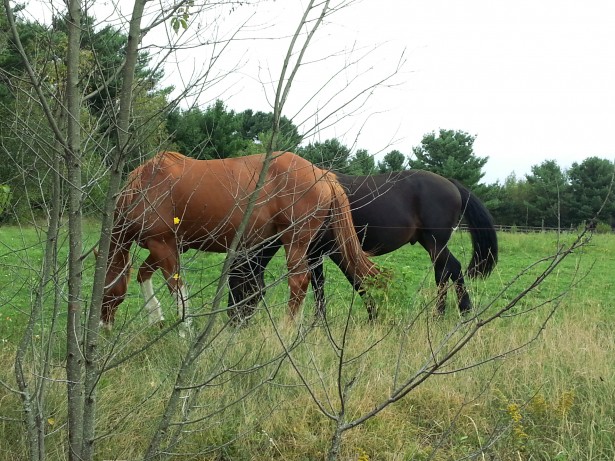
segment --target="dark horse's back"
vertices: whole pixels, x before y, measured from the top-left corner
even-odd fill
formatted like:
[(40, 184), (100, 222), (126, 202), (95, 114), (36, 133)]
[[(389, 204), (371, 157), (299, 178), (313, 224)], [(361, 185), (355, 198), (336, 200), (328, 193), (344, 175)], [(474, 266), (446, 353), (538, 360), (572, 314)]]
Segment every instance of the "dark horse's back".
[(448, 232), (458, 224), (461, 211), (461, 196), (454, 184), (435, 174), (419, 169), (392, 173), (368, 176), (337, 175), (339, 181), (346, 189), (350, 198), (353, 220), (364, 249), (374, 255), (386, 254), (407, 243), (413, 244), (421, 240), (421, 234), (427, 230), (433, 233)]
[(498, 248), (497, 237), (491, 215), (481, 202), (466, 188), (456, 180), (448, 180), (434, 173), (422, 170), (405, 170), (405, 171), (369, 176), (356, 176), (337, 174), (339, 182), (346, 188), (351, 204), (353, 220), (364, 250), (374, 255), (382, 255), (395, 250), (408, 243), (413, 244), (419, 242), (429, 251), (435, 242), (447, 243), (454, 228), (458, 226), (462, 220), (466, 221), (473, 239), (475, 250), (473, 258), (468, 269), (469, 275), (473, 276), (479, 274), (485, 275), (491, 272), (497, 261)]

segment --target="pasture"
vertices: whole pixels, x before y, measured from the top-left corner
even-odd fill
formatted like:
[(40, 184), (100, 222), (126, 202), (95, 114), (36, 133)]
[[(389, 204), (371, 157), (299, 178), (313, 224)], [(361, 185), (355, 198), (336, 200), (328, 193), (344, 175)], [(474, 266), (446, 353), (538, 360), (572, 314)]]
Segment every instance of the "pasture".
[[(246, 328), (236, 329), (225, 326), (226, 314), (216, 316), (215, 331), (195, 366), (192, 385), (185, 387), (183, 413), (172, 427), (167, 447), (174, 459), (225, 460), (325, 460), (335, 427), (334, 416), (351, 422), (384, 403), (404, 383), (418, 383), (403, 398), (343, 434), (340, 460), (445, 460), (471, 458), (497, 460), (615, 460), (615, 291), (612, 266), (615, 260), (615, 236), (596, 234), (588, 244), (569, 255), (542, 284), (528, 293), (508, 313), (478, 331), (449, 363), (418, 384), (426, 374), (426, 365), (453, 349), (478, 320), (464, 322), (457, 313), (455, 295), (450, 292), (446, 314), (441, 318), (433, 317), (435, 288), (429, 257), (423, 249), (409, 246), (374, 260), (394, 274), (387, 289), (377, 292), (379, 318), (369, 324), (365, 308), (336, 267), (326, 262), (328, 322), (311, 323), (314, 302), (308, 293), (301, 328), (286, 321), (287, 289), (283, 275), (284, 259), (280, 251), (266, 272), (268, 287), (265, 302)], [(104, 338), (101, 347), (103, 373), (98, 384), (97, 459), (141, 459), (156, 428), (187, 343), (174, 332), (161, 337), (159, 329), (147, 326), (138, 287), (132, 280), (127, 301), (119, 307), (114, 333)], [(42, 253), (41, 236), (32, 228), (4, 228), (0, 228), (0, 452), (4, 459), (25, 459), (26, 445), (23, 428), (23, 407), (15, 390), (14, 360), (35, 295)], [(500, 233), (500, 262), (489, 279), (467, 281), (471, 295), (484, 320), (530, 285), (549, 263), (543, 260), (574, 239), (575, 235)], [(31, 338), (28, 374), (46, 373), (44, 410), (48, 459), (66, 458), (66, 388), (64, 374), (65, 305), (55, 315), (53, 303), (49, 303)], [(182, 259), (182, 275), (189, 288), (197, 332), (207, 322), (223, 255), (188, 252)], [(450, 245), (466, 267), (471, 246), (468, 235), (456, 231)], [(162, 288), (160, 294), (167, 319), (174, 319), (173, 302)], [(84, 293), (90, 292), (93, 257), (85, 260)], [(65, 269), (61, 264), (56, 272), (60, 300)], [(96, 224), (89, 229), (85, 247), (96, 243)], [(144, 256), (133, 248), (135, 264)], [(46, 296), (52, 299), (53, 287), (47, 287)], [(154, 282), (161, 288), (162, 280), (158, 273)]]

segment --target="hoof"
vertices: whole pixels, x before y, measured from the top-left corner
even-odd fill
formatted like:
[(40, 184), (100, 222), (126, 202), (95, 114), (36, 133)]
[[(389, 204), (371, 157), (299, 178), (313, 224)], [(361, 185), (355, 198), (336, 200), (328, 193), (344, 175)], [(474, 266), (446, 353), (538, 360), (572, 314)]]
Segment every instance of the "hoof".
[(154, 316), (150, 316), (149, 319), (149, 325), (159, 327), (160, 329), (164, 328), (165, 323), (165, 319), (164, 316), (156, 317), (154, 319)]
[(178, 333), (180, 337), (185, 339), (186, 338), (191, 336), (192, 334), (192, 319), (188, 318), (184, 322), (180, 323), (178, 330)]
[(244, 309), (240, 310), (236, 309), (228, 310), (229, 322), (230, 325), (236, 328), (242, 328), (247, 326), (249, 321), (254, 315), (257, 311), (254, 309)]
[(100, 320), (99, 324), (99, 328), (105, 333), (110, 333), (112, 329), (112, 323), (101, 320)]

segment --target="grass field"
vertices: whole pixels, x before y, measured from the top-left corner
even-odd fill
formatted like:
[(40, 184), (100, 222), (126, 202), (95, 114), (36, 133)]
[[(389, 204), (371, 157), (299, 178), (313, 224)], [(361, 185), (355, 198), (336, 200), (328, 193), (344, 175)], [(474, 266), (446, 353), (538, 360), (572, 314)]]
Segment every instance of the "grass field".
[[(194, 369), (194, 388), (186, 390), (182, 416), (191, 423), (180, 427), (168, 448), (174, 459), (225, 460), (325, 460), (335, 425), (323, 412), (338, 416), (343, 408), (345, 421), (352, 421), (388, 400), (401, 383), (419, 380), (428, 362), (443, 356), (477, 322), (461, 322), (451, 295), (446, 316), (436, 319), (432, 314), (434, 283), (428, 255), (420, 248), (408, 247), (375, 260), (394, 274), (387, 290), (377, 294), (381, 310), (377, 322), (369, 324), (362, 302), (356, 299), (342, 275), (331, 264), (326, 265), (329, 323), (308, 327), (313, 305), (310, 296), (304, 309), (305, 329), (285, 321), (286, 293), (282, 254), (269, 266), (267, 300), (246, 329), (225, 328), (222, 315), (216, 322), (216, 332)], [(614, 286), (615, 236), (596, 234), (588, 244), (572, 253), (540, 286), (530, 292), (508, 314), (481, 329), (452, 361), (383, 412), (343, 434), (340, 460), (446, 460), (473, 457), (488, 460), (615, 460), (615, 290)], [(120, 308), (117, 330), (103, 341), (102, 352), (110, 369), (103, 374), (98, 385), (98, 459), (140, 459), (155, 429), (187, 343), (175, 334), (165, 336), (126, 361), (122, 361), (158, 336), (158, 330), (147, 326), (136, 281), (131, 283), (129, 298)], [(15, 391), (14, 358), (34, 297), (42, 252), (39, 235), (32, 229), (0, 228), (0, 381), (0, 450), (3, 459), (25, 459), (26, 443), (22, 424), (23, 408)], [(500, 263), (489, 279), (469, 281), (470, 292), (482, 319), (497, 311), (527, 287), (549, 262), (537, 262), (573, 240), (574, 235), (538, 234), (500, 234)], [(29, 355), (33, 383), (44, 362), (49, 364), (44, 407), (48, 460), (66, 458), (66, 413), (63, 346), (65, 313), (54, 316), (51, 301), (34, 333)], [(183, 259), (183, 275), (189, 285), (197, 329), (206, 323), (222, 256), (187, 253)], [(450, 246), (462, 261), (469, 261), (470, 244), (468, 235), (456, 232)], [(159, 293), (169, 319), (173, 317), (171, 298), (163, 290)], [(90, 287), (92, 260), (86, 259), (85, 294)], [(95, 230), (91, 230), (86, 245), (96, 242)], [(63, 280), (65, 268), (58, 267), (57, 280)], [(293, 348), (289, 356), (282, 345)]]

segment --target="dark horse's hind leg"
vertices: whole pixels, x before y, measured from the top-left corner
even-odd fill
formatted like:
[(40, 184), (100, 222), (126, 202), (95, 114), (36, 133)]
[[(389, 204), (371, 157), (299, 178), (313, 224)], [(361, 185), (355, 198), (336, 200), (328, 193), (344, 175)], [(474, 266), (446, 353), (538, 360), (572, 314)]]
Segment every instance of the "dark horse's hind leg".
[(266, 290), (265, 287), (265, 268), (275, 254), (281, 246), (281, 242), (274, 242), (245, 257), (238, 257), (232, 264), (229, 274), (229, 283), (228, 312), (231, 323), (236, 325), (242, 323), (253, 315), (259, 302), (264, 298)]
[(264, 271), (259, 273), (257, 264), (252, 260), (247, 260), (243, 259), (233, 263), (229, 273), (229, 286), (228, 313), (231, 323), (235, 325), (240, 324), (252, 316), (259, 302), (264, 295)]
[(315, 313), (316, 317), (325, 319), (326, 315), (326, 299), (324, 289), (325, 279), (323, 267), (324, 262), (322, 257), (317, 257), (315, 258), (309, 257), (309, 263), (311, 276), (311, 280), (315, 301)]
[[(348, 274), (343, 268), (341, 256), (337, 253), (333, 253), (329, 255), (331, 259), (342, 271), (354, 289), (362, 298), (367, 310), (369, 320), (372, 321), (376, 319), (377, 313), (377, 308), (374, 301), (366, 292), (364, 288), (362, 288), (361, 283), (353, 274)], [(317, 309), (322, 309), (322, 313), (324, 318), (325, 308), (324, 281), (324, 275), (322, 275), (322, 263), (319, 267), (321, 275), (319, 288), (317, 289), (315, 284), (313, 286), (317, 304)], [(314, 284), (315, 277), (313, 274), (312, 279), (312, 283)], [(321, 299), (322, 307), (318, 304)]]
[(428, 237), (424, 236), (420, 243), (429, 253), (434, 266), (435, 280), (438, 291), (437, 304), (436, 306), (438, 313), (443, 314), (445, 310), (447, 286), (450, 279), (453, 283), (458, 299), (458, 306), (461, 313), (464, 314), (471, 310), (472, 307), (469, 295), (466, 288), (460, 262), (454, 256), (449, 250), (446, 244), (440, 244), (433, 235)]

